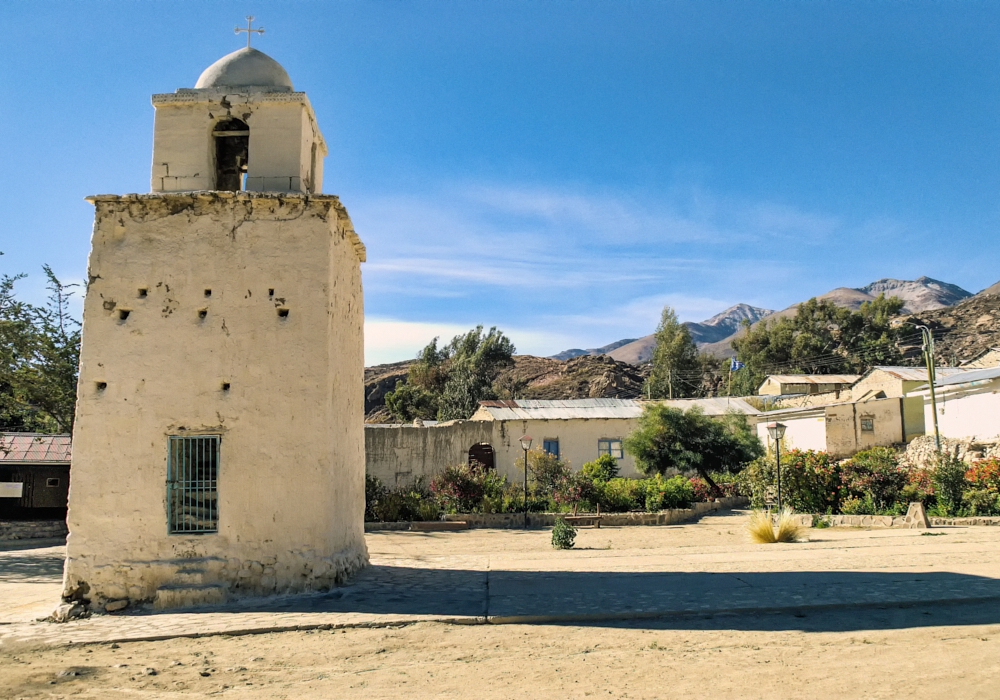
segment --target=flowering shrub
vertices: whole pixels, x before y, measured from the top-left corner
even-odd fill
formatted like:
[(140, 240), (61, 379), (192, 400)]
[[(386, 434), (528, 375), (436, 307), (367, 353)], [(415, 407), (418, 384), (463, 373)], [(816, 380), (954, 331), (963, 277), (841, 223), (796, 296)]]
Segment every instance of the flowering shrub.
[(489, 504), (502, 503), (506, 479), (493, 470), (489, 470), (476, 463), (451, 466), (433, 479), (430, 485), (431, 491), (438, 502), (447, 512), (482, 512), (485, 503), (488, 510), (494, 510)]
[(968, 487), (962, 495), (962, 501), (970, 515), (1000, 515), (1000, 459), (995, 457), (989, 459), (977, 461), (967, 470), (964, 477)]
[(711, 488), (703, 478), (699, 477), (694, 477), (689, 480), (689, 482), (693, 492), (693, 501), (702, 502), (708, 501), (711, 497)]
[(908, 481), (908, 472), (899, 466), (896, 452), (886, 447), (877, 447), (858, 453), (840, 466), (841, 478), (843, 489), (842, 498), (862, 503), (866, 514), (894, 514), (899, 511), (902, 492)]
[[(836, 512), (839, 506), (841, 486), (840, 469), (825, 452), (793, 450), (781, 456), (782, 502), (798, 512)], [(776, 497), (777, 473), (774, 458), (762, 457), (751, 463), (737, 478), (739, 491), (750, 499), (753, 508), (764, 508), (769, 496)]]

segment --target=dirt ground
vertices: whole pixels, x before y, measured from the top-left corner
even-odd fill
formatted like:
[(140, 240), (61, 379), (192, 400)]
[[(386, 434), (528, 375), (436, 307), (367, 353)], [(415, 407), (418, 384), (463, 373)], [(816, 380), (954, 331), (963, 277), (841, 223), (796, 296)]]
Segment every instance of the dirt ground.
[[(5, 698), (220, 697), (267, 699), (489, 697), (493, 698), (664, 697), (763, 698), (843, 697), (848, 698), (997, 698), (1000, 675), (1000, 625), (960, 624), (978, 618), (974, 606), (957, 606), (949, 610), (906, 609), (856, 613), (738, 616), (607, 627), (499, 625), (463, 626), (427, 622), (396, 629), (357, 629), (189, 639), (38, 650), (24, 649), (0, 656), (0, 687)], [(928, 627), (937, 617), (947, 624)], [(842, 629), (862, 626), (888, 629)]]
[[(390, 628), (360, 628), (65, 646), (0, 645), (0, 698), (183, 698), (222, 697), (265, 699), (486, 697), (491, 698), (657, 698), (680, 697), (745, 698), (1000, 698), (1000, 606), (995, 599), (985, 602), (746, 613), (721, 613), (615, 623), (548, 625), (461, 625), (425, 622)], [(894, 571), (959, 571), (998, 579), (1000, 528), (953, 528), (926, 533), (903, 530), (813, 530), (807, 543), (792, 545), (749, 545), (741, 514), (710, 517), (690, 526), (581, 530), (576, 550), (553, 552), (547, 532), (371, 533), (367, 539), (374, 563), (417, 562), (426, 568), (476, 566), (504, 570), (729, 572), (880, 571), (891, 579)], [(0, 607), (15, 592), (33, 601), (50, 582), (52, 550), (37, 550), (37, 571), (25, 551), (9, 551), (7, 589), (0, 585)]]

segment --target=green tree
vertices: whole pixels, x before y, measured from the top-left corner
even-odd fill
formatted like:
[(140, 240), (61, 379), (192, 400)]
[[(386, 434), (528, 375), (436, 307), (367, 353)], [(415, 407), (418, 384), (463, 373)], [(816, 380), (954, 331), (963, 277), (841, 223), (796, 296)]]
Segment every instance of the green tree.
[(762, 321), (757, 324), (745, 326), (744, 333), (733, 340), (733, 347), (745, 368), (732, 375), (732, 395), (753, 395), (769, 373), (791, 374), (800, 373), (815, 374), (860, 373), (871, 366), (881, 364), (899, 364), (904, 361), (897, 345), (904, 330), (892, 327), (891, 320), (902, 308), (902, 300), (880, 296), (876, 299), (865, 303), (856, 311), (839, 307), (830, 302), (811, 299), (799, 306), (794, 316)]
[(409, 370), (406, 384), (399, 382), (394, 391), (386, 395), (386, 406), (397, 420), (408, 422), (416, 418), (436, 418), (440, 420), (467, 419), (477, 410), (480, 401), (497, 398), (501, 394), (516, 391), (517, 382), (503, 381), (503, 372), (513, 366), (514, 345), (503, 333), (494, 327), (485, 333), (481, 325), (465, 334), (456, 336), (446, 346), (438, 347), (437, 337), (423, 349)]
[(684, 411), (656, 403), (647, 405), (639, 419), (637, 428), (625, 440), (624, 449), (635, 457), (640, 471), (646, 474), (664, 474), (672, 470), (683, 472), (696, 471), (709, 485), (714, 493), (719, 493), (720, 489), (711, 477), (711, 472), (737, 472), (765, 451), (743, 414), (732, 412), (718, 419), (709, 418), (697, 407)]
[(12, 276), (4, 275), (0, 280), (0, 427), (7, 430), (47, 432), (72, 432), (74, 418), (80, 342), (80, 324), (69, 314), (69, 303), (74, 285), (62, 284), (48, 266), (44, 266), (50, 295), (45, 306), (36, 307), (16, 299), (14, 285), (23, 275)]
[(652, 368), (646, 383), (646, 395), (651, 398), (682, 398), (697, 395), (701, 392), (701, 379), (702, 369), (697, 348), (691, 337), (688, 328), (680, 323), (674, 310), (666, 305), (662, 312), (660, 323), (655, 334), (656, 343), (651, 360)]

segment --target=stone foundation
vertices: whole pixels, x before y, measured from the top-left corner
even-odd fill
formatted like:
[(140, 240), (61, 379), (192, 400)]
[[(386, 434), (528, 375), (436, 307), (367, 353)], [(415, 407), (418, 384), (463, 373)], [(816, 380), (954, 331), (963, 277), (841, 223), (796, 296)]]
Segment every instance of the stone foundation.
[(66, 522), (62, 520), (54, 521), (0, 521), (0, 541), (38, 539), (54, 539), (65, 538), (68, 533)]
[(110, 603), (122, 608), (121, 602), (126, 600), (128, 606), (151, 603), (158, 609), (163, 609), (222, 603), (231, 598), (320, 591), (327, 590), (342, 583), (368, 564), (368, 554), (364, 545), (325, 558), (308, 552), (290, 552), (281, 556), (264, 556), (260, 560), (216, 557), (198, 557), (153, 561), (125, 561), (115, 565), (93, 566), (85, 559), (78, 560), (72, 581), (67, 581), (64, 599), (80, 601), (96, 612), (104, 609)]

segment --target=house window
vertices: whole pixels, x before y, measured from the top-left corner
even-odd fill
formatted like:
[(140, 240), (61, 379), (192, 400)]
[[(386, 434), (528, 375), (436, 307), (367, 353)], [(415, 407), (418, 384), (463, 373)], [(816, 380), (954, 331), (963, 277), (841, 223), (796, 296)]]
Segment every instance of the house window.
[(543, 442), (543, 450), (547, 453), (557, 458), (560, 456), (559, 447), (559, 439), (545, 439)]
[(861, 430), (864, 432), (874, 432), (874, 417), (862, 417), (860, 420), (861, 426)]
[(60, 486), (60, 480), (61, 479), (57, 478), (50, 477), (46, 479), (46, 487), (52, 488), (56, 488)]
[(170, 534), (203, 533), (213, 533), (218, 531), (218, 505), (217, 482), (219, 463), (220, 436), (195, 436), (187, 437), (169, 436), (167, 491), (168, 525)]
[(606, 438), (601, 438), (598, 442), (598, 451), (599, 455), (610, 455), (616, 459), (623, 459), (622, 441), (620, 439)]

